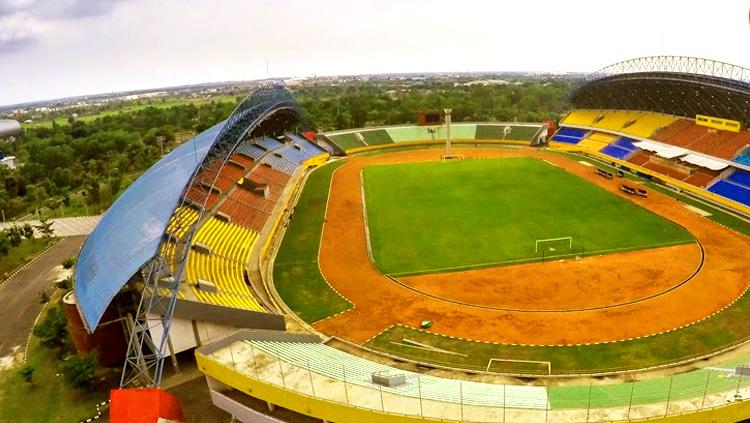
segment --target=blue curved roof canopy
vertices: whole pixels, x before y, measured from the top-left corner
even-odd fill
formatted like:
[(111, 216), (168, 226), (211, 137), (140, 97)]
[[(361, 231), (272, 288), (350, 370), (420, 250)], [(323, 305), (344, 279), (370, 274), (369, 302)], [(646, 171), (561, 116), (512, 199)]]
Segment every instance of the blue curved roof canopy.
[(189, 181), (194, 171), (204, 159), (224, 123), (222, 122), (184, 143), (157, 162), (130, 186), (114, 203), (102, 218), (81, 249), (75, 269), (75, 288), (79, 310), (87, 329), (95, 328), (110, 302), (123, 286), (157, 251), (173, 211), (177, 205), (184, 188)]
[[(184, 194), (198, 183), (197, 177), (203, 167), (211, 167), (218, 172), (244, 138), (281, 133), (292, 125), (304, 123), (301, 111), (291, 94), (280, 85), (272, 84), (257, 89), (244, 100), (227, 120), (216, 125), (183, 144), (151, 167), (118, 198), (102, 218), (81, 249), (76, 265), (74, 286), (79, 312), (88, 331), (93, 332), (110, 303), (126, 283), (159, 253), (159, 248), (171, 217), (186, 200)], [(181, 269), (175, 274), (175, 280), (180, 280)], [(189, 246), (192, 235), (191, 230), (186, 241)]]

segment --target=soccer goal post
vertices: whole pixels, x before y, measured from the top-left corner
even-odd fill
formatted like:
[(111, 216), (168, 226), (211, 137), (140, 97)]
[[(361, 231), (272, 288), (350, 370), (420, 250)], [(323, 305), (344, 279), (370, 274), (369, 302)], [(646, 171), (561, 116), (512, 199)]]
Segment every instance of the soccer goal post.
[(535, 253), (539, 253), (540, 243), (543, 247), (543, 245), (549, 243), (559, 243), (567, 241), (569, 250), (572, 250), (572, 244), (573, 240), (572, 236), (567, 236), (563, 237), (544, 239), (539, 239), (535, 241)]

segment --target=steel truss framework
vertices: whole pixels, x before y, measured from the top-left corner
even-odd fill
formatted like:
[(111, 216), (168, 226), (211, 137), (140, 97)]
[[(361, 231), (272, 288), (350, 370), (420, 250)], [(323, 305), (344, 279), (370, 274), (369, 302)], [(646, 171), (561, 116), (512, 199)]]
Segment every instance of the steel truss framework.
[(576, 108), (596, 108), (652, 111), (690, 117), (702, 114), (738, 120), (746, 127), (750, 126), (750, 69), (711, 60), (689, 57), (663, 56), (653, 56), (625, 61), (604, 68), (588, 76), (583, 84), (573, 91), (571, 100)]
[[(131, 328), (126, 358), (120, 383), (120, 387), (137, 386), (159, 387), (161, 381), (165, 354), (180, 282), (183, 278), (192, 239), (204, 216), (209, 197), (222, 170), (239, 144), (249, 138), (278, 135), (287, 130), (306, 130), (307, 125), (302, 112), (290, 92), (278, 83), (263, 85), (254, 91), (237, 107), (216, 137), (204, 160), (194, 171), (180, 198), (157, 255), (142, 267), (141, 272), (144, 281), (140, 301)], [(198, 220), (188, 219), (188, 208), (198, 211)], [(161, 336), (156, 339), (152, 338), (152, 329), (163, 328)]]
[(666, 72), (671, 73), (692, 74), (727, 79), (750, 84), (750, 69), (745, 68), (727, 63), (701, 58), (682, 56), (650, 56), (622, 61), (603, 68), (587, 76), (585, 80), (590, 81), (617, 75), (631, 73)]

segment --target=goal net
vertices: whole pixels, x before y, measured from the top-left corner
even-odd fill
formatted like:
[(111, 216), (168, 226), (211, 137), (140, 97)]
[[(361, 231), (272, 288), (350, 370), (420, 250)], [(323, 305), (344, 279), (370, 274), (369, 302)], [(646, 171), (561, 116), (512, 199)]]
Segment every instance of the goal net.
[(551, 255), (560, 254), (566, 254), (571, 252), (573, 240), (572, 236), (563, 237), (544, 239), (539, 239), (535, 241), (535, 253), (538, 254), (541, 252), (547, 253)]

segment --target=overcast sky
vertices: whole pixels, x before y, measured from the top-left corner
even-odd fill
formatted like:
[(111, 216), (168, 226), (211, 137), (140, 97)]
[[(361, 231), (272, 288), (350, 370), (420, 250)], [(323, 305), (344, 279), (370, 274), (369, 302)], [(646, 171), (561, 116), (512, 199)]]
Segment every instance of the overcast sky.
[(379, 0), (323, 0), (0, 0), (0, 105), (69, 96), (205, 82), (266, 78), (266, 60), (272, 77), (424, 71), (592, 71), (620, 60), (649, 55), (685, 55), (705, 57), (750, 67), (749, 0), (681, 1), (677, 0), (575, 1)]

